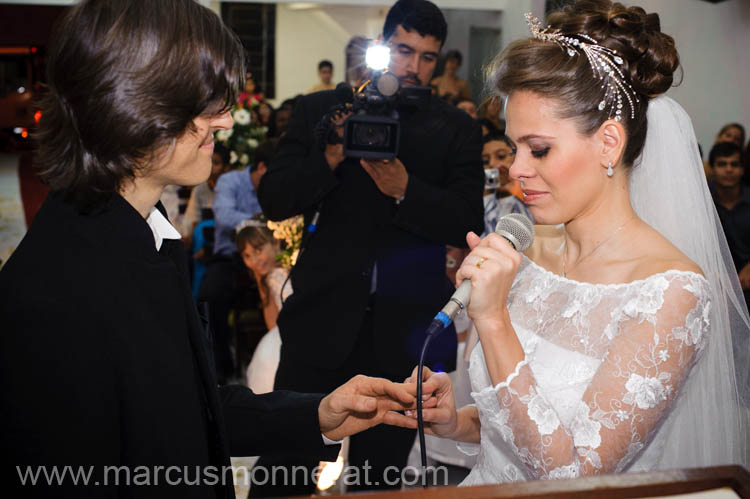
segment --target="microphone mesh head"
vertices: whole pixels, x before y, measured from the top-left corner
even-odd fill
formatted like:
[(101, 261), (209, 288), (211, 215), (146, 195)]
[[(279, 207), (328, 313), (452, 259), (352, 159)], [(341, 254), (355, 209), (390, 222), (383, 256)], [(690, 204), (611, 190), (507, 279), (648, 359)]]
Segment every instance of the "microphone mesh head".
[(517, 251), (522, 252), (529, 248), (533, 242), (534, 234), (533, 224), (529, 218), (524, 215), (517, 213), (501, 216), (496, 227), (496, 232), (512, 242)]

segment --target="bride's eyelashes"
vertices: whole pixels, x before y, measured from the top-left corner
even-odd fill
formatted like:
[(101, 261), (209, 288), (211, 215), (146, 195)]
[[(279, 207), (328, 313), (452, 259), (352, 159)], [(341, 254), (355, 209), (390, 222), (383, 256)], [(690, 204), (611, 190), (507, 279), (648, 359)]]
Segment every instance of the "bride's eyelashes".
[(531, 153), (533, 157), (539, 159), (545, 157), (548, 153), (550, 149), (549, 145), (547, 147), (535, 149), (533, 148), (531, 149)]

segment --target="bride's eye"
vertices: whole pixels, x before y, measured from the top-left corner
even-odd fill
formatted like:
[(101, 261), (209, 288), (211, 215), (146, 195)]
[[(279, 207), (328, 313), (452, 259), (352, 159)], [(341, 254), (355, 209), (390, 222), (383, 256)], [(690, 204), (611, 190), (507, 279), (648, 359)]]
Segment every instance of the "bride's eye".
[(546, 156), (550, 149), (550, 147), (546, 147), (542, 149), (531, 149), (531, 153), (533, 157), (538, 158), (542, 158)]

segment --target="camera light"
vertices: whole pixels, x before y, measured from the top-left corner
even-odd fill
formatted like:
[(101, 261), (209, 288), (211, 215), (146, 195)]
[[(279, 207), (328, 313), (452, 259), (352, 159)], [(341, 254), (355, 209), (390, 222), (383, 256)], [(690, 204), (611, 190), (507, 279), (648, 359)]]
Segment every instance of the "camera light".
[(379, 71), (386, 69), (388, 67), (390, 60), (390, 50), (386, 45), (376, 44), (368, 47), (365, 58), (367, 66), (374, 70)]

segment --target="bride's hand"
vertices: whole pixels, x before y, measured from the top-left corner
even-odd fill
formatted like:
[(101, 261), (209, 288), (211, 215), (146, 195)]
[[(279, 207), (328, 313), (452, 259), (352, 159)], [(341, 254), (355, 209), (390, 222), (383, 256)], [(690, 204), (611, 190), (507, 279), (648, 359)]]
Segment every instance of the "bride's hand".
[[(423, 393), (433, 395), (423, 405), (423, 417), (426, 433), (445, 438), (451, 438), (456, 431), (458, 423), (454, 396), (450, 379), (446, 373), (434, 373), (427, 367), (423, 367)], [(384, 422), (392, 425), (415, 429), (417, 428), (417, 410), (408, 410), (404, 415), (394, 412), (389, 413), (384, 417)], [(417, 368), (415, 368), (411, 376), (405, 380), (405, 383), (416, 383), (417, 377)]]
[(493, 325), (508, 322), (508, 314), (506, 304), (509, 292), (522, 260), (521, 254), (514, 249), (509, 242), (494, 232), (483, 239), (471, 232), (467, 234), (467, 242), (472, 251), (464, 260), (456, 275), (457, 285), (465, 279), (471, 279), (471, 298), (467, 311), (479, 331), (483, 330), (483, 324)]

